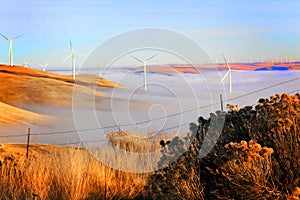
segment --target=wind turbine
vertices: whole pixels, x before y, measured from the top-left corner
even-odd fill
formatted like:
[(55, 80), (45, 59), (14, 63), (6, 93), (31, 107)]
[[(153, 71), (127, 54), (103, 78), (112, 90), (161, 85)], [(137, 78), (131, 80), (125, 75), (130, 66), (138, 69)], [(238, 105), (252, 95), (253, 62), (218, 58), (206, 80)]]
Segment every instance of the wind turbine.
[(98, 77), (101, 78), (103, 77), (103, 71), (101, 69), (98, 74)]
[(40, 64), (38, 65), (42, 67), (44, 72), (45, 72), (46, 68), (47, 67), (49, 63), (45, 63), (47, 64), (42, 65), (44, 64)]
[(223, 56), (224, 60), (227, 66), (228, 70), (227, 72), (221, 80), (222, 83), (228, 75), (229, 77), (229, 88), (231, 94), (232, 91), (232, 74), (231, 76), (232, 71), (228, 63), (227, 62), (227, 61), (224, 55)]
[(147, 71), (146, 72), (147, 63), (153, 58), (159, 54), (156, 54), (152, 56), (145, 60), (142, 60), (136, 57), (131, 55), (131, 57), (137, 60), (138, 61), (143, 63), (144, 67), (144, 90), (147, 91), (146, 73)]
[(29, 67), (29, 64), (26, 57), (24, 58), (24, 62), (23, 66), (25, 67)]
[(0, 33), (2, 37), (8, 41), (9, 41), (9, 52), (10, 62), (10, 66), (13, 66), (13, 41), (22, 36), (20, 34), (19, 36), (12, 38), (13, 39), (7, 37), (4, 35)]
[(72, 75), (74, 81), (75, 79), (75, 55), (82, 55), (77, 52), (75, 52), (73, 48), (71, 39), (69, 39), (70, 46), (71, 52), (63, 61), (64, 62), (70, 58), (72, 58)]

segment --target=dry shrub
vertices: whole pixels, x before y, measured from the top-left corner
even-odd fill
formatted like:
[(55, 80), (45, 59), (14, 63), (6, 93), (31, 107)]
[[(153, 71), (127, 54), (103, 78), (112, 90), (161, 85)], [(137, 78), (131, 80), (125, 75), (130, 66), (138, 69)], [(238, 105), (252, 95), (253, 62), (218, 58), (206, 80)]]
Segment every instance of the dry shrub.
[(270, 147), (274, 150), (274, 154), (272, 156), (272, 176), (276, 185), (283, 193), (292, 194), (296, 187), (300, 187), (300, 101), (300, 95), (298, 94), (291, 96), (287, 94), (280, 95), (271, 96), (270, 100), (266, 99), (259, 104), (256, 109), (258, 113), (255, 121), (256, 127), (251, 133), (251, 137), (264, 146)]
[[(203, 188), (201, 183), (200, 174), (200, 159), (198, 158), (199, 138), (194, 140), (197, 127), (195, 124), (190, 124), (190, 135), (182, 139), (176, 137), (168, 144), (161, 150), (162, 154), (162, 157), (159, 163), (158, 163), (160, 167), (167, 166), (150, 176), (147, 188), (149, 198), (154, 199), (204, 199), (204, 195)], [(173, 162), (174, 157), (178, 158), (180, 154), (183, 154), (179, 159)]]
[[(240, 109), (232, 109), (226, 113), (221, 112), (211, 113), (210, 119), (199, 118), (199, 124), (197, 130), (193, 129), (192, 131), (195, 136), (192, 140), (192, 144), (180, 158), (170, 165), (162, 170), (151, 176), (148, 191), (155, 193), (155, 197), (172, 199), (181, 198), (194, 198), (190, 194), (196, 190), (200, 193), (198, 198), (214, 199), (299, 199), (300, 175), (300, 113), (299, 94), (292, 96), (285, 94), (281, 95), (277, 94), (268, 99), (260, 99), (254, 110), (252, 106), (247, 106)], [(174, 138), (171, 143), (176, 144), (177, 151), (171, 151), (169, 146), (167, 151), (162, 151), (162, 155), (161, 163), (168, 162), (178, 155), (175, 153), (185, 148), (185, 139), (181, 140)], [(196, 182), (194, 177), (197, 177), (197, 187), (194, 187), (192, 192), (186, 189), (184, 181), (192, 178), (191, 183)], [(203, 158), (199, 160), (199, 153), (203, 146), (207, 150), (208, 154)], [(225, 124), (221, 123), (225, 116)]]
[(255, 142), (251, 140), (249, 142), (243, 141), (239, 143), (234, 143), (232, 142), (226, 145), (227, 153), (230, 160), (224, 164), (221, 168), (222, 175), (229, 181), (228, 190), (235, 191), (233, 195), (235, 199), (275, 199), (279, 197), (279, 193), (272, 180), (271, 173), (272, 175), (271, 156), (273, 149), (271, 148), (263, 147), (259, 144)]
[[(223, 130), (216, 145), (208, 155), (202, 161), (201, 179), (205, 189), (205, 194), (211, 199), (252, 199), (249, 197), (240, 196), (239, 194), (248, 194), (249, 188), (253, 187), (252, 190), (258, 192), (253, 195), (253, 200), (259, 192), (263, 199), (286, 198), (291, 195), (300, 184), (300, 132), (299, 115), (300, 111), (299, 94), (292, 96), (285, 94), (281, 95), (277, 94), (269, 99), (260, 99), (254, 110), (250, 105), (238, 110), (232, 110), (227, 113)], [(238, 168), (233, 167), (233, 159), (237, 160), (229, 154), (226, 144), (232, 142), (241, 144), (242, 140), (246, 141), (249, 145), (250, 139), (265, 147), (272, 148), (274, 152), (268, 162), (271, 168), (268, 171), (269, 176), (260, 176), (260, 182), (265, 182), (259, 190), (256, 186), (257, 182), (256, 179), (247, 179), (244, 184), (239, 184), (245, 188), (235, 189), (231, 188), (240, 177), (247, 177)], [(200, 135), (207, 135), (207, 131), (200, 123), (199, 128)], [(203, 123), (211, 126), (208, 119)], [(250, 168), (246, 172), (253, 175)], [(228, 163), (231, 163), (232, 168), (228, 168)], [(233, 175), (229, 179), (227, 174)], [(260, 162), (259, 158), (255, 163)], [(242, 155), (244, 153), (237, 151)]]

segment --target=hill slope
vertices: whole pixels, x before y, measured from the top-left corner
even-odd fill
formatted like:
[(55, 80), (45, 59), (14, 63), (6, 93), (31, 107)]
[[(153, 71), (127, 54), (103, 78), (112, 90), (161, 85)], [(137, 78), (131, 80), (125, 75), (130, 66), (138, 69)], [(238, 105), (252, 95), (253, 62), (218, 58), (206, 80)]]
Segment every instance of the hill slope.
[(48, 116), (35, 113), (25, 110), (12, 106), (5, 104), (0, 102), (0, 114), (1, 112), (0, 121), (0, 125), (19, 124), (27, 124), (44, 125), (54, 120), (53, 118)]
[[(22, 106), (25, 105), (36, 105), (62, 107), (71, 108), (73, 102), (80, 105), (87, 106), (95, 106), (90, 104), (84, 105), (88, 102), (92, 102), (94, 97), (97, 101), (101, 100), (105, 102), (110, 100), (110, 97), (101, 92), (101, 87), (107, 87), (111, 88), (118, 87), (124, 88), (124, 86), (118, 84), (110, 81), (103, 78), (99, 78), (95, 75), (77, 75), (75, 85), (71, 76), (55, 74), (21, 66), (14, 66), (0, 65), (0, 108), (1, 112), (0, 119), (0, 124), (42, 124), (43, 121), (49, 119), (49, 117), (32, 112), (32, 106)], [(73, 95), (74, 88), (76, 88), (76, 95)], [(97, 86), (97, 90), (94, 90), (95, 86)]]
[[(31, 104), (43, 104), (59, 106), (71, 106), (72, 101), (81, 101), (80, 97), (78, 96), (74, 98), (73, 93), (74, 86), (72, 77), (45, 72), (20, 66), (12, 66), (14, 67), (0, 65), (0, 82), (1, 80), (0, 89), (0, 102), (6, 103), (12, 105), (18, 105), (22, 103)], [(76, 81), (76, 93), (83, 94), (81, 96), (93, 94), (102, 97), (107, 96), (100, 91), (96, 91), (86, 86), (96, 85), (100, 87), (125, 87), (107, 80), (103, 78), (99, 79), (92, 75), (80, 75)]]

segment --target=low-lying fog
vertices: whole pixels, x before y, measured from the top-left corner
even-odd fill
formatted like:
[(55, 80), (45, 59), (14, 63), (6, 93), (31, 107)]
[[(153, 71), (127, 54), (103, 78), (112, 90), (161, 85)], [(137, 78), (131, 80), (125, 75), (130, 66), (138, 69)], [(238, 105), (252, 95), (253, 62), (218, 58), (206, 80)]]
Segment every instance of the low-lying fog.
[[(155, 73), (147, 73), (147, 91), (144, 90), (144, 77), (143, 73), (136, 73), (131, 70), (115, 70), (103, 73), (103, 77), (109, 80), (117, 82), (128, 87), (128, 89), (95, 88), (113, 97), (111, 99), (101, 100), (97, 102), (82, 100), (85, 104), (97, 107), (94, 109), (87, 109), (73, 103), (73, 108), (59, 108), (36, 105), (37, 106), (27, 106), (28, 109), (40, 113), (56, 116), (58, 119), (56, 123), (45, 127), (38, 127), (30, 125), (14, 126), (1, 129), (0, 135), (13, 135), (26, 134), (29, 126), (32, 134), (31, 142), (44, 143), (54, 143), (58, 144), (69, 143), (83, 141), (105, 142), (106, 136), (110, 131), (127, 130), (139, 133), (148, 133), (148, 136), (153, 135), (161, 131), (173, 134), (180, 134), (188, 132), (188, 123), (195, 122), (200, 115), (208, 117), (209, 113), (220, 109), (220, 94), (223, 94), (224, 106), (226, 110), (226, 103), (236, 104), (240, 107), (255, 104), (260, 97), (268, 97), (277, 93), (290, 92), (294, 93), (299, 91), (300, 79), (285, 83), (284, 82), (300, 77), (300, 71), (232, 71), (232, 93), (229, 92), (229, 82), (228, 77), (223, 83), (219, 82), (226, 71), (214, 72), (205, 72), (198, 74), (183, 74), (167, 75)], [(2, 142), (26, 142), (26, 136), (13, 138), (5, 137), (0, 138)], [(97, 74), (97, 71), (88, 70), (79, 72), (82, 73)], [(105, 105), (106, 109), (97, 109), (99, 104)], [(58, 73), (67, 73), (60, 71), (55, 71)], [(76, 88), (73, 93), (76, 95)]]

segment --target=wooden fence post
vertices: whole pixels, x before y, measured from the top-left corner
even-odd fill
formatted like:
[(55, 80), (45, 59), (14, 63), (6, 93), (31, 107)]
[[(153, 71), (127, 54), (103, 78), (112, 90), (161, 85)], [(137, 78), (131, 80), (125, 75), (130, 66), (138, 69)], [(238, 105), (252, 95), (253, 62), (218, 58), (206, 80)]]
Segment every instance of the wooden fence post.
[(30, 139), (30, 128), (28, 128), (28, 133), (27, 137), (28, 135), (27, 140), (27, 147), (26, 154), (26, 158), (28, 158), (29, 151)]
[(223, 107), (223, 103), (222, 94), (220, 94), (220, 99), (221, 109), (222, 113), (224, 111)]

